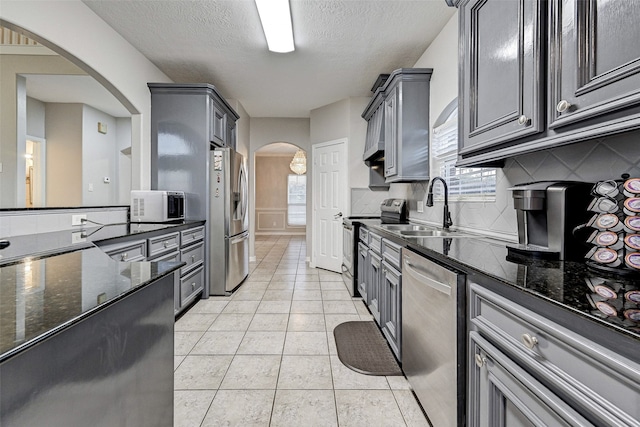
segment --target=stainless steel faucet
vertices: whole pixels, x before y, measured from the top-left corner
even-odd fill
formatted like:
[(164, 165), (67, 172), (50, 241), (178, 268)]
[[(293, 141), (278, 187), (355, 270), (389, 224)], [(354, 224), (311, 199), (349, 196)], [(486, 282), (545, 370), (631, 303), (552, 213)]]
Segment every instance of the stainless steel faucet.
[(440, 181), (444, 187), (444, 201), (443, 224), (443, 228), (447, 229), (453, 224), (451, 218), (448, 205), (448, 188), (446, 182), (443, 178), (439, 177), (434, 177), (431, 181), (428, 190), (426, 205), (429, 207), (433, 207), (433, 186), (436, 181)]

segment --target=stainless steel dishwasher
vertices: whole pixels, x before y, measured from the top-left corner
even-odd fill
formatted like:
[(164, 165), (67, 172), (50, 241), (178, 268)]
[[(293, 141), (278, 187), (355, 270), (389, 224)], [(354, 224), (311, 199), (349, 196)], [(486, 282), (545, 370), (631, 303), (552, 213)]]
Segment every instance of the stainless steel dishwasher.
[(465, 425), (465, 370), (464, 366), (465, 350), (465, 277), (438, 264), (410, 250), (402, 248), (402, 338), (403, 369), (416, 395), (434, 427), (452, 427)]

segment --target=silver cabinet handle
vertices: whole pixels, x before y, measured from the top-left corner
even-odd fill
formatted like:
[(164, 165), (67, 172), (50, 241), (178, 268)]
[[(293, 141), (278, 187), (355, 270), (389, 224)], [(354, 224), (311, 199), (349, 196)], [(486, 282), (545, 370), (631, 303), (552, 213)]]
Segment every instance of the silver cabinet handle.
[(562, 100), (557, 104), (556, 108), (557, 112), (562, 113), (567, 111), (572, 105), (566, 100)]
[(521, 125), (525, 125), (529, 122), (529, 118), (525, 115), (521, 115), (518, 119), (518, 124)]
[(533, 349), (538, 343), (539, 342), (537, 338), (527, 333), (526, 333), (521, 336), (521, 339), (524, 345), (529, 349)]
[(127, 253), (122, 253), (121, 256), (121, 261), (125, 261), (127, 259), (128, 255)]
[(196, 283), (194, 282), (191, 284), (192, 290), (195, 290), (196, 286)]
[(194, 263), (195, 261), (195, 255), (191, 255), (191, 262)]
[(168, 241), (164, 241), (163, 244), (164, 248), (167, 248), (169, 245)]
[(484, 357), (480, 354), (475, 354), (475, 363), (478, 368), (481, 368), (485, 365), (487, 361), (485, 357)]

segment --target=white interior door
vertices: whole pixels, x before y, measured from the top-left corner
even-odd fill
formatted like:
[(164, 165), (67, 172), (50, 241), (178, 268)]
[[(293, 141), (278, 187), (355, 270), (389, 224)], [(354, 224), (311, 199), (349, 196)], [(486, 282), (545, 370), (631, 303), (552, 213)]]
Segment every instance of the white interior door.
[(314, 145), (312, 149), (313, 169), (313, 255), (312, 264), (319, 268), (339, 272), (342, 261), (342, 241), (343, 237), (342, 218), (346, 213), (347, 193), (348, 189), (346, 167), (346, 139), (342, 139)]

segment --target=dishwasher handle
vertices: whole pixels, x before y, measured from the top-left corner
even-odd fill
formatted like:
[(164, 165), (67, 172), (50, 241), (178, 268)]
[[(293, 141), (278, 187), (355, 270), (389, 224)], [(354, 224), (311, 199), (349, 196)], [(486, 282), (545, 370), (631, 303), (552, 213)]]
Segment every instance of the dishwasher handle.
[(446, 295), (451, 295), (451, 285), (444, 283), (442, 283), (429, 275), (430, 271), (418, 265), (413, 264), (408, 256), (405, 256), (403, 260), (403, 274), (406, 270), (406, 272), (412, 275), (417, 277), (423, 284)]

